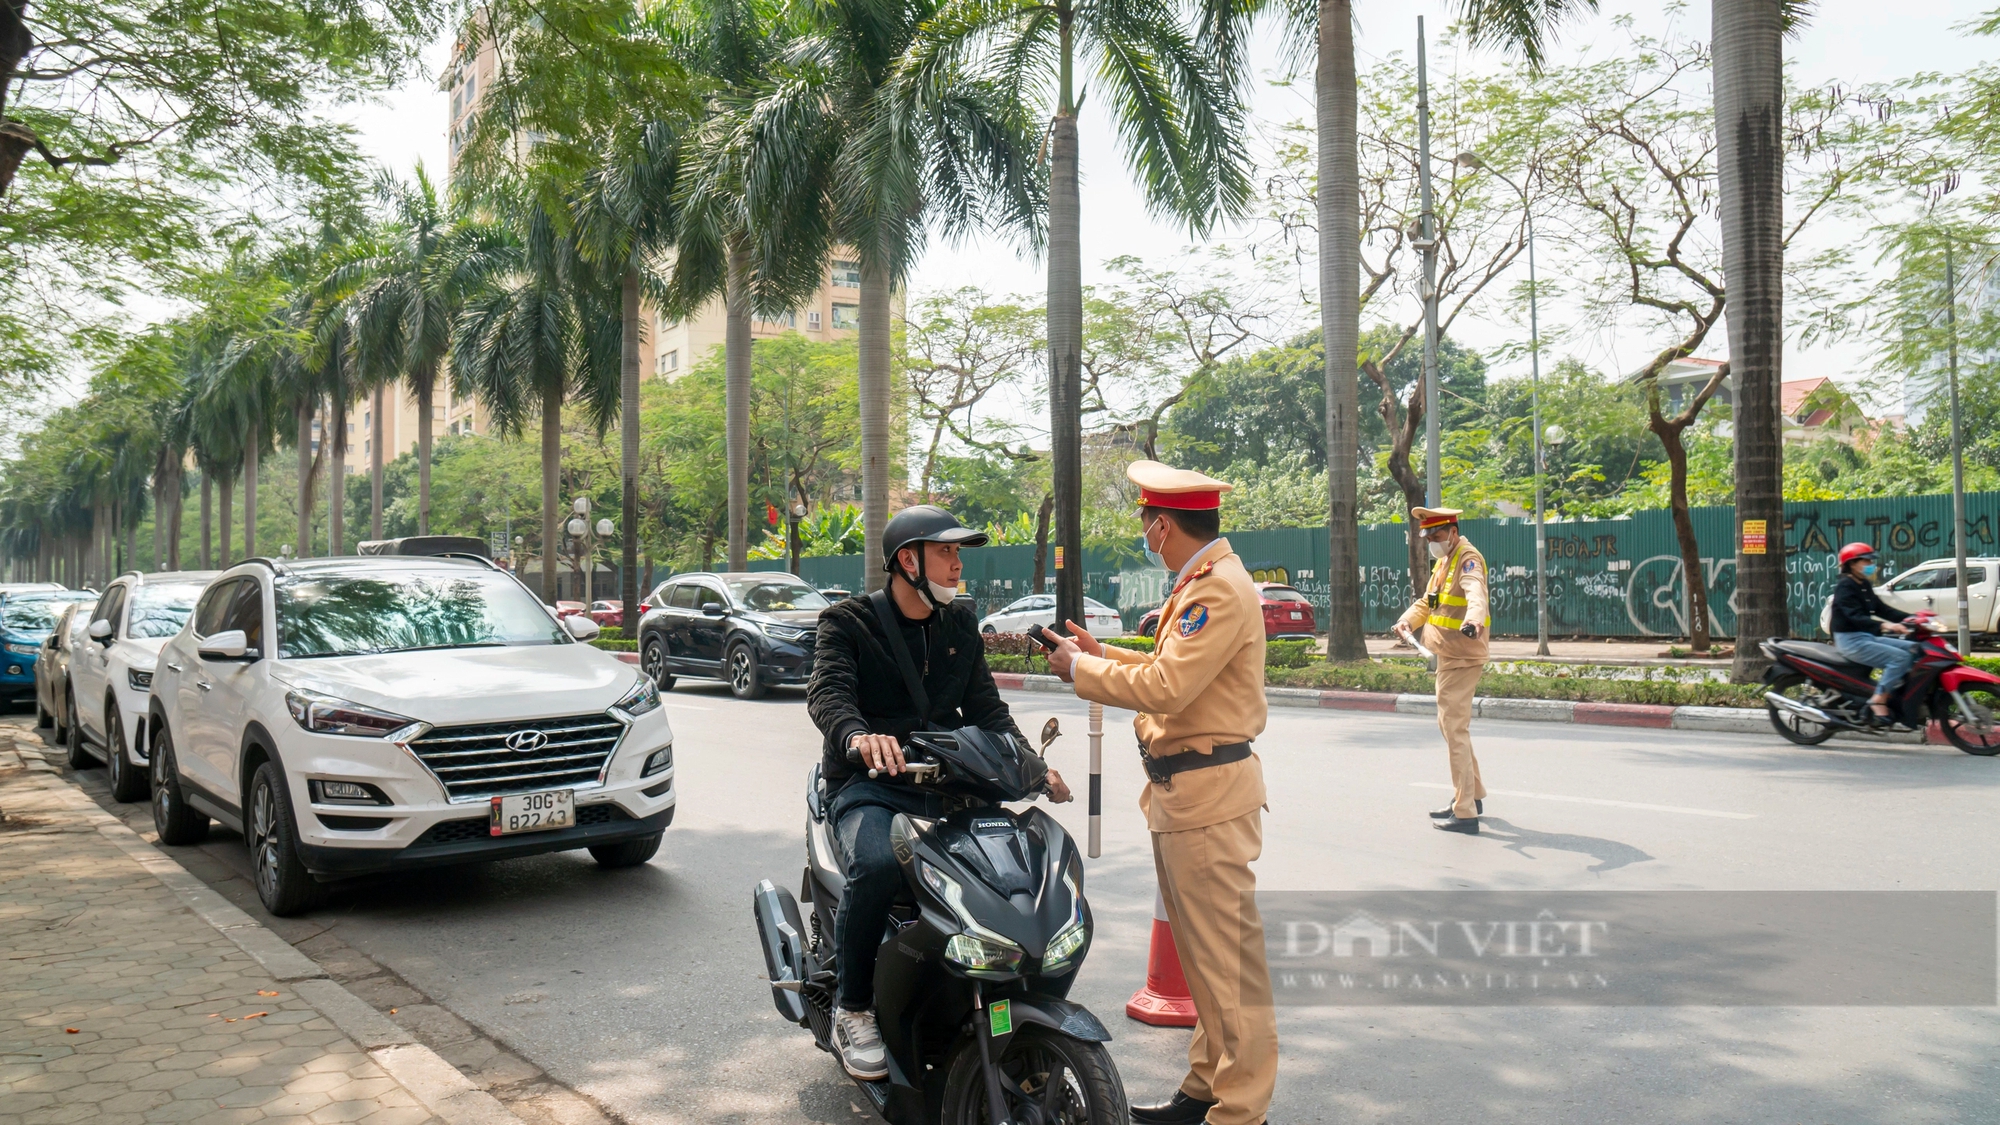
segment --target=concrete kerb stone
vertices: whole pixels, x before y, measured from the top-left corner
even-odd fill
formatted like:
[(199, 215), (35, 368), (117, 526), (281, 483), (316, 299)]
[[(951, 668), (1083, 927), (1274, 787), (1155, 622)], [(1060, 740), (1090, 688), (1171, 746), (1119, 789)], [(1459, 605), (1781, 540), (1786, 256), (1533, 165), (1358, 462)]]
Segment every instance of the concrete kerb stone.
[(1571, 701), (1555, 700), (1476, 697), (1475, 702), (1475, 713), (1478, 717), (1526, 721), (1561, 722), (1565, 723), (1574, 721), (1575, 704)]
[[(278, 980), (291, 984), (305, 1001), (364, 1049), (376, 1063), (431, 1113), (452, 1125), (523, 1125), (522, 1120), (430, 1048), (414, 1042), (411, 1036), (328, 976), (325, 970), (231, 903), (104, 810), (73, 784), (53, 774), (40, 782), (61, 804), (95, 826), (100, 833), (177, 895), (199, 917), (246, 952)], [(39, 755), (18, 750), (22, 763), (39, 761)]]

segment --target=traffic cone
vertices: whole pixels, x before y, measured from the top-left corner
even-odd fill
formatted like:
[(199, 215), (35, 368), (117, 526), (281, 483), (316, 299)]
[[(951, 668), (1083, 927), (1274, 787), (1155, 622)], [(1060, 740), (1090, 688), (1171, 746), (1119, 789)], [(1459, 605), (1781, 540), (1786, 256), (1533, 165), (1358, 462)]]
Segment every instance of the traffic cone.
[(1184, 975), (1172, 931), (1167, 919), (1162, 896), (1157, 891), (1146, 984), (1129, 999), (1125, 1009), (1128, 1017), (1148, 1025), (1170, 1027), (1194, 1027), (1197, 1021), (1196, 1009)]

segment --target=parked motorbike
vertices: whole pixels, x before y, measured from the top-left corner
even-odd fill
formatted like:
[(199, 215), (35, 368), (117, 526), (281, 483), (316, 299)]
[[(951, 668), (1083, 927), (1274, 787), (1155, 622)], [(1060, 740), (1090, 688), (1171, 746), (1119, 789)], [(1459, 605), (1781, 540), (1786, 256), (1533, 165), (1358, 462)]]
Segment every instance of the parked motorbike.
[(1891, 724), (1886, 726), (1873, 717), (1867, 701), (1875, 691), (1874, 668), (1851, 661), (1830, 644), (1773, 638), (1760, 645), (1772, 662), (1765, 675), (1767, 709), (1773, 726), (1784, 738), (1802, 745), (1817, 745), (1843, 730), (1880, 735), (1892, 730), (1917, 730), (1935, 720), (1950, 743), (1971, 755), (1992, 756), (2000, 749), (2000, 676), (1969, 665), (1938, 628), (1934, 614), (1916, 614), (1906, 621), (1919, 648), (1914, 664), (1888, 702)]
[[(897, 814), (890, 840), (906, 876), (906, 891), (879, 940), (874, 983), (878, 1024), (886, 1048), (889, 1074), (881, 1081), (854, 1080), (872, 1107), (893, 1125), (1124, 1125), (1130, 1112), (1121, 1080), (1105, 1045), (1112, 1036), (1088, 1009), (1065, 999), (1090, 947), (1092, 930), (1081, 854), (1059, 823), (1037, 807), (1013, 813), (998, 802), (1027, 800), (1047, 789), (1047, 765), (1017, 737), (970, 728), (911, 735), (906, 753), (911, 781), (943, 796), (946, 814), (936, 820)], [(821, 1050), (837, 1053), (832, 1038), (837, 987), (835, 925), (847, 881), (826, 791), (816, 766), (808, 783), (807, 860), (799, 898), (764, 879), (752, 897), (774, 1002), (781, 1016), (810, 1030)], [(1044, 750), (1060, 731), (1052, 719), (1042, 732)], [(800, 899), (811, 909), (802, 920)]]

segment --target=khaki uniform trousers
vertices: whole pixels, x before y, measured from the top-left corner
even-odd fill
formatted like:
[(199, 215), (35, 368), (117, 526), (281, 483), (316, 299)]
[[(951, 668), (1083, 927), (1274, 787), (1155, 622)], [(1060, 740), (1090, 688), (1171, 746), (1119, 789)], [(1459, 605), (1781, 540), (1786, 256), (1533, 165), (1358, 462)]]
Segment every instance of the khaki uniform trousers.
[(1241, 817), (1205, 828), (1152, 834), (1159, 886), (1198, 1018), (1188, 1053), (1190, 1071), (1179, 1088), (1190, 1097), (1218, 1103), (1206, 1114), (1209, 1125), (1259, 1125), (1266, 1119), (1279, 1067), (1276, 1028), (1263, 925), (1254, 897), (1255, 878), (1249, 864), (1261, 854), (1261, 811), (1253, 810)]
[(1456, 817), (1469, 818), (1476, 814), (1475, 800), (1483, 800), (1485, 792), (1469, 731), (1473, 701), (1485, 661), (1449, 661), (1440, 659), (1436, 675), (1436, 706), (1438, 726), (1447, 744), (1451, 777), (1454, 791), (1452, 807)]

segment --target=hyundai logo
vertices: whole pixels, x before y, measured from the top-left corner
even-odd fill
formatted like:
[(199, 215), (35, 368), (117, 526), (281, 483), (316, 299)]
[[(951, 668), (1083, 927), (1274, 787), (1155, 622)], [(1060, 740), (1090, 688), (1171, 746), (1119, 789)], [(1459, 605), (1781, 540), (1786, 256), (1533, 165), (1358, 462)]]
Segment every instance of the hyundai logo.
[(510, 734), (505, 740), (506, 747), (516, 752), (525, 753), (533, 752), (541, 749), (547, 744), (548, 736), (540, 730), (522, 730)]

